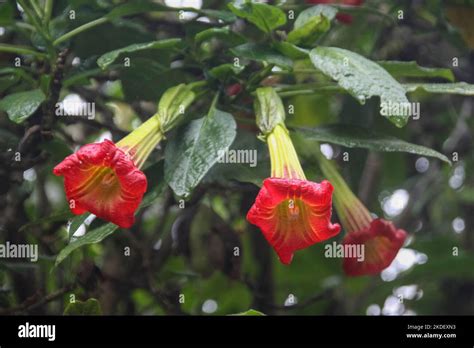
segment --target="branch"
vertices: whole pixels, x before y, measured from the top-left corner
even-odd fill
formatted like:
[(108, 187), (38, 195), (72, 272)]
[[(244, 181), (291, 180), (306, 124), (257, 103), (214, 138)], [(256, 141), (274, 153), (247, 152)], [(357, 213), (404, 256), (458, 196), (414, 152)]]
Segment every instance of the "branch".
[(0, 315), (6, 315), (19, 314), (31, 311), (44, 305), (48, 303), (58, 299), (66, 293), (74, 289), (75, 285), (73, 284), (69, 284), (58, 290), (42, 298), (38, 299), (38, 294), (34, 294), (34, 295), (27, 299), (21, 304), (15, 307), (8, 308), (4, 309), (0, 309)]
[(72, 30), (56, 39), (53, 43), (53, 46), (56, 46), (65, 41), (85, 31), (102, 24), (106, 23), (109, 19), (102, 17), (87, 23)]
[(33, 55), (37, 57), (42, 59), (46, 58), (46, 54), (43, 53), (35, 50), (32, 48), (25, 46), (20, 46), (2, 43), (1, 45), (0, 43), (0, 51), (4, 52), (21, 54), (24, 55)]

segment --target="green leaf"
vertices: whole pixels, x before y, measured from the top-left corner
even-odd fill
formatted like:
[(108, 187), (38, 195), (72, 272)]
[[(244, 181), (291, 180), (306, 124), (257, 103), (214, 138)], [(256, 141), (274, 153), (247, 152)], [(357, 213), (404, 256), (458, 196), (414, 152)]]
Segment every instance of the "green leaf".
[(291, 43), (298, 45), (306, 46), (310, 46), (314, 44), (316, 40), (329, 30), (330, 26), (330, 21), (325, 17), (321, 15), (314, 17), (303, 26), (295, 29), (288, 34), (287, 40)]
[(231, 49), (231, 53), (241, 58), (245, 58), (250, 60), (254, 60), (276, 65), (284, 69), (288, 70), (292, 69), (293, 63), (291, 59), (282, 55), (277, 51), (267, 46), (261, 44), (251, 43), (245, 43), (247, 44), (240, 45)]
[(459, 82), (457, 83), (411, 83), (403, 84), (403, 86), (407, 92), (414, 92), (419, 89), (431, 93), (452, 94), (456, 94), (470, 96), (474, 95), (474, 84), (469, 84), (465, 82)]
[(88, 300), (84, 302), (75, 300), (77, 301), (68, 304), (64, 311), (64, 315), (72, 315), (76, 316), (81, 315), (102, 315), (102, 312), (99, 300), (93, 298), (89, 298)]
[(422, 67), (418, 65), (416, 61), (405, 62), (403, 61), (378, 61), (377, 63), (394, 77), (422, 77), (443, 78), (452, 82), (456, 79), (455, 78), (451, 70), (446, 68), (432, 68)]
[(82, 246), (90, 244), (94, 244), (100, 242), (111, 234), (118, 229), (118, 226), (112, 223), (108, 223), (95, 229), (76, 239), (60, 251), (56, 259), (55, 263), (55, 267), (59, 265), (65, 258), (69, 256), (71, 252)]
[(221, 20), (226, 23), (230, 23), (236, 20), (236, 16), (231, 12), (222, 10), (204, 9), (198, 9), (187, 7), (171, 7), (148, 0), (132, 0), (118, 6), (111, 11), (106, 17), (111, 20), (115, 20), (121, 17), (134, 15), (142, 13), (157, 12), (177, 12), (182, 10), (185, 11), (192, 11), (201, 15)]
[(35, 112), (45, 99), (45, 95), (43, 93), (40, 89), (36, 89), (31, 91), (15, 93), (9, 95), (0, 101), (0, 109), (4, 110), (12, 121), (19, 124), (23, 122)]
[(198, 43), (214, 38), (217, 38), (223, 41), (229, 45), (238, 45), (243, 43), (246, 41), (244, 37), (237, 33), (226, 27), (224, 28), (211, 28), (204, 30), (200, 32), (195, 35), (195, 42)]
[(327, 142), (351, 148), (365, 148), (377, 151), (388, 152), (404, 152), (437, 158), (447, 163), (451, 164), (450, 160), (444, 155), (434, 150), (423, 146), (410, 143), (392, 136), (385, 135), (376, 133), (360, 127), (343, 125), (330, 125), (311, 129), (305, 128), (297, 128), (297, 131), (301, 133), (306, 137), (321, 142)]
[(1, 76), (0, 79), (0, 93), (2, 93), (19, 82), (20, 78), (18, 75), (12, 74), (11, 75)]
[(237, 18), (232, 12), (223, 10), (206, 9), (202, 9), (197, 11), (198, 13), (206, 16), (209, 17), (221, 20), (226, 23), (230, 23), (234, 22)]
[(277, 28), (285, 24), (286, 24), (286, 15), (281, 9), (267, 4), (261, 3), (243, 2), (245, 3), (237, 2), (227, 4), (230, 10), (238, 16), (247, 20), (257, 26), (261, 30), (268, 33)]
[(277, 42), (273, 44), (273, 47), (281, 53), (286, 56), (290, 58), (295, 60), (300, 59), (304, 59), (308, 57), (309, 52), (305, 49), (299, 47), (293, 44), (288, 42), (283, 41), (281, 42)]
[(299, 28), (303, 27), (306, 23), (310, 22), (312, 18), (322, 15), (330, 21), (334, 19), (337, 13), (337, 9), (331, 6), (323, 5), (316, 5), (305, 10), (300, 13), (295, 21), (294, 28)]
[(161, 49), (168, 49), (176, 46), (181, 43), (181, 39), (174, 38), (168, 39), (143, 43), (134, 44), (118, 49), (109, 52), (104, 54), (98, 58), (97, 63), (101, 69), (105, 69), (117, 59), (121, 54), (134, 52), (146, 50)]
[(167, 145), (165, 152), (165, 179), (173, 190), (179, 196), (188, 196), (191, 191), (196, 187), (205, 175), (213, 166), (217, 162), (220, 151), (227, 149), (232, 143), (236, 134), (236, 124), (234, 119), (231, 114), (215, 109), (213, 106), (207, 116), (193, 121), (180, 129)]
[[(406, 97), (404, 88), (386, 71), (376, 63), (365, 58), (353, 52), (341, 48), (320, 46), (310, 51), (310, 58), (314, 66), (325, 74), (338, 82), (338, 84), (356, 98), (362, 103), (367, 99), (373, 96), (379, 96), (381, 104), (405, 104), (410, 102)], [(406, 115), (392, 115), (387, 117), (392, 122), (399, 127), (403, 127), (407, 122), (409, 117)]]
[(146, 0), (132, 0), (125, 3), (116, 7), (109, 12), (105, 17), (111, 20), (117, 19), (121, 17), (135, 15), (141, 13), (147, 12), (164, 11), (168, 11), (170, 10), (167, 6), (150, 1)]
[(228, 63), (220, 65), (219, 65), (209, 70), (208, 72), (211, 77), (221, 80), (225, 80), (232, 76), (236, 76), (237, 75), (244, 70), (245, 66), (236, 66), (233, 64)]
[(24, 69), (7, 67), (5, 68), (1, 68), (0, 71), (0, 75), (14, 75), (18, 77), (32, 85), (36, 85), (37, 81), (27, 72)]
[(265, 314), (259, 311), (252, 309), (250, 309), (244, 312), (233, 314), (229, 314), (232, 316), (265, 316)]
[(331, 21), (335, 16), (338, 10), (329, 6), (319, 5), (307, 9), (300, 14), (295, 21), (294, 28), (288, 35), (287, 40), (291, 43), (298, 45), (310, 46), (326, 32), (329, 30)]

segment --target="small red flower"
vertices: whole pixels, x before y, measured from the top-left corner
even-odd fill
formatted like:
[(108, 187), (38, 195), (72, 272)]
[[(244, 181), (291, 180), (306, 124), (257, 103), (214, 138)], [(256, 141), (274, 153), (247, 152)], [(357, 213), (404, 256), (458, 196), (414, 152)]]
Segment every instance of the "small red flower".
[(268, 242), (273, 246), (283, 264), (291, 264), (294, 252), (330, 238), (338, 234), (340, 230), (340, 225), (330, 223), (331, 213), (331, 206), (333, 187), (328, 181), (324, 181), (319, 184), (305, 180), (278, 178), (269, 178), (264, 180), (263, 185), (253, 205), (247, 215), (247, 220), (260, 228)]
[(241, 84), (239, 83), (233, 83), (235, 84), (228, 85), (225, 90), (227, 96), (234, 96), (240, 93), (241, 93), (242, 89), (243, 89)]
[[(306, 2), (310, 4), (339, 4), (351, 6), (361, 6), (363, 2), (363, 0), (307, 0)], [(353, 20), (352, 16), (346, 13), (337, 13), (336, 15), (336, 19), (341, 22), (345, 24), (351, 24)]]
[(336, 15), (336, 19), (340, 22), (348, 25), (352, 24), (353, 20), (353, 19), (352, 15), (345, 13), (337, 13)]
[(407, 234), (404, 230), (396, 228), (391, 222), (381, 219), (373, 219), (369, 226), (361, 230), (348, 233), (343, 240), (343, 245), (363, 245), (364, 249), (364, 260), (359, 262), (357, 258), (344, 257), (343, 266), (344, 271), (348, 276), (374, 275), (379, 273), (390, 265), (395, 258), (398, 252), (403, 245), (406, 238)]
[(88, 211), (103, 219), (110, 221), (123, 228), (127, 228), (134, 224), (134, 214), (140, 203), (147, 188), (147, 180), (143, 172), (138, 169), (131, 158), (111, 141), (107, 140), (100, 143), (88, 144), (82, 147), (75, 153), (67, 157), (53, 169), (54, 175), (64, 176), (64, 186), (72, 213), (79, 215)]

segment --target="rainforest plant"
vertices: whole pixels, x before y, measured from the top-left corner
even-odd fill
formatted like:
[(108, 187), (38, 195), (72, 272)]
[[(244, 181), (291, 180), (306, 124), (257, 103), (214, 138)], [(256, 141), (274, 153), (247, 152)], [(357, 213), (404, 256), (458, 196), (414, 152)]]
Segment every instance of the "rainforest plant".
[[(19, 293), (17, 298), (2, 297), (1, 311), (13, 313), (30, 310), (22, 304), (36, 288), (25, 280), (37, 271), (51, 278), (42, 288), (60, 288), (64, 296), (72, 292), (83, 299), (98, 298), (97, 311), (118, 314), (121, 302), (132, 301), (127, 313), (208, 313), (204, 303), (209, 298), (220, 298), (218, 313), (242, 312), (251, 306), (268, 313), (278, 313), (275, 301), (283, 301), (301, 285), (301, 297), (341, 286), (349, 296), (368, 292), (370, 279), (380, 282), (394, 272), (398, 255), (411, 249), (418, 235), (436, 239), (440, 216), (456, 217), (442, 202), (444, 198), (463, 205), (456, 182), (472, 163), (471, 149), (463, 151), (460, 132), (472, 123), (468, 116), (474, 90), (463, 53), (465, 36), (448, 31), (444, 13), (460, 4), (437, 4), (436, 10), (388, 1), (305, 1), (268, 2), (246, 1), (204, 2), (202, 7), (173, 8), (170, 3), (150, 0), (110, 1), (8, 0), (0, 4), (0, 50), (1, 200), (0, 240), (39, 243), (43, 261), (17, 277), (7, 266), (0, 280)], [(428, 68), (417, 63), (419, 51), (407, 52), (380, 39), (382, 30), (396, 42), (405, 42), (395, 28), (413, 25), (416, 15), (444, 33), (443, 40), (453, 40), (457, 44), (435, 63), (427, 59)], [(63, 311), (67, 300), (58, 307), (39, 306), (39, 311)], [(341, 246), (342, 255), (325, 253), (331, 245)], [(111, 279), (123, 280), (124, 297)], [(346, 254), (351, 250), (364, 250), (363, 258)], [(332, 292), (320, 298), (346, 301)], [(440, 180), (435, 186), (427, 171)], [(234, 293), (241, 301), (226, 301)], [(231, 280), (229, 295), (223, 284)], [(395, 196), (398, 191), (411, 198)]]

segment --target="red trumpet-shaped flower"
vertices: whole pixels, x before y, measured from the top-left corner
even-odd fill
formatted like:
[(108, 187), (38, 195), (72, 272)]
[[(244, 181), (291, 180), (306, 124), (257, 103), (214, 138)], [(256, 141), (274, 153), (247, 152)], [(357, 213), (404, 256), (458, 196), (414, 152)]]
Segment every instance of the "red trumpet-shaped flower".
[(335, 187), (334, 200), (334, 204), (342, 225), (346, 232), (343, 242), (344, 245), (352, 245), (362, 246), (364, 251), (364, 256), (362, 260), (358, 257), (351, 257), (345, 256), (343, 262), (343, 268), (345, 273), (349, 276), (374, 275), (379, 273), (390, 265), (395, 258), (405, 241), (407, 234), (404, 230), (396, 228), (393, 223), (379, 218), (374, 219), (360, 200), (355, 196), (346, 183), (331, 163), (324, 156), (320, 155), (319, 163), (323, 172), (333, 183)]
[(319, 184), (306, 180), (305, 176), (300, 164), (287, 130), (282, 123), (276, 125), (266, 138), (270, 153), (272, 170), (272, 177), (264, 180), (263, 185), (253, 205), (247, 215), (247, 220), (260, 228), (268, 242), (272, 245), (283, 264), (291, 264), (294, 252), (330, 238), (338, 234), (340, 230), (340, 225), (330, 223), (333, 186), (328, 181), (324, 181)]
[(403, 245), (406, 238), (406, 231), (397, 228), (391, 222), (380, 219), (373, 219), (368, 226), (360, 230), (347, 234), (344, 239), (343, 244), (356, 245), (354, 244), (364, 245), (364, 262), (359, 262), (357, 258), (345, 258), (343, 262), (343, 268), (345, 273), (350, 276), (369, 275), (374, 275), (379, 273), (384, 269), (388, 267), (397, 255), (399, 250)]
[(113, 223), (123, 228), (127, 228), (133, 225), (135, 211), (139, 206), (147, 187), (147, 180), (144, 174), (140, 169), (150, 154), (162, 139), (165, 133), (177, 125), (184, 112), (185, 108), (193, 102), (195, 95), (192, 85), (181, 84), (170, 88), (162, 95), (158, 105), (158, 112), (148, 120), (116, 144), (108, 140), (101, 143), (88, 144), (79, 149), (75, 154), (70, 155), (54, 168), (54, 174), (64, 177), (64, 182), (66, 194), (71, 209), (74, 214), (81, 214), (87, 211)]
[(108, 140), (98, 143), (88, 144), (82, 147), (75, 153), (67, 157), (53, 169), (53, 173), (59, 176), (64, 176), (64, 187), (71, 211), (75, 214), (82, 214), (88, 211), (123, 228), (127, 228), (134, 224), (134, 214), (140, 203), (147, 188), (147, 180), (143, 172), (139, 169), (144, 163), (149, 154), (162, 138), (157, 117), (153, 117), (116, 144)]

